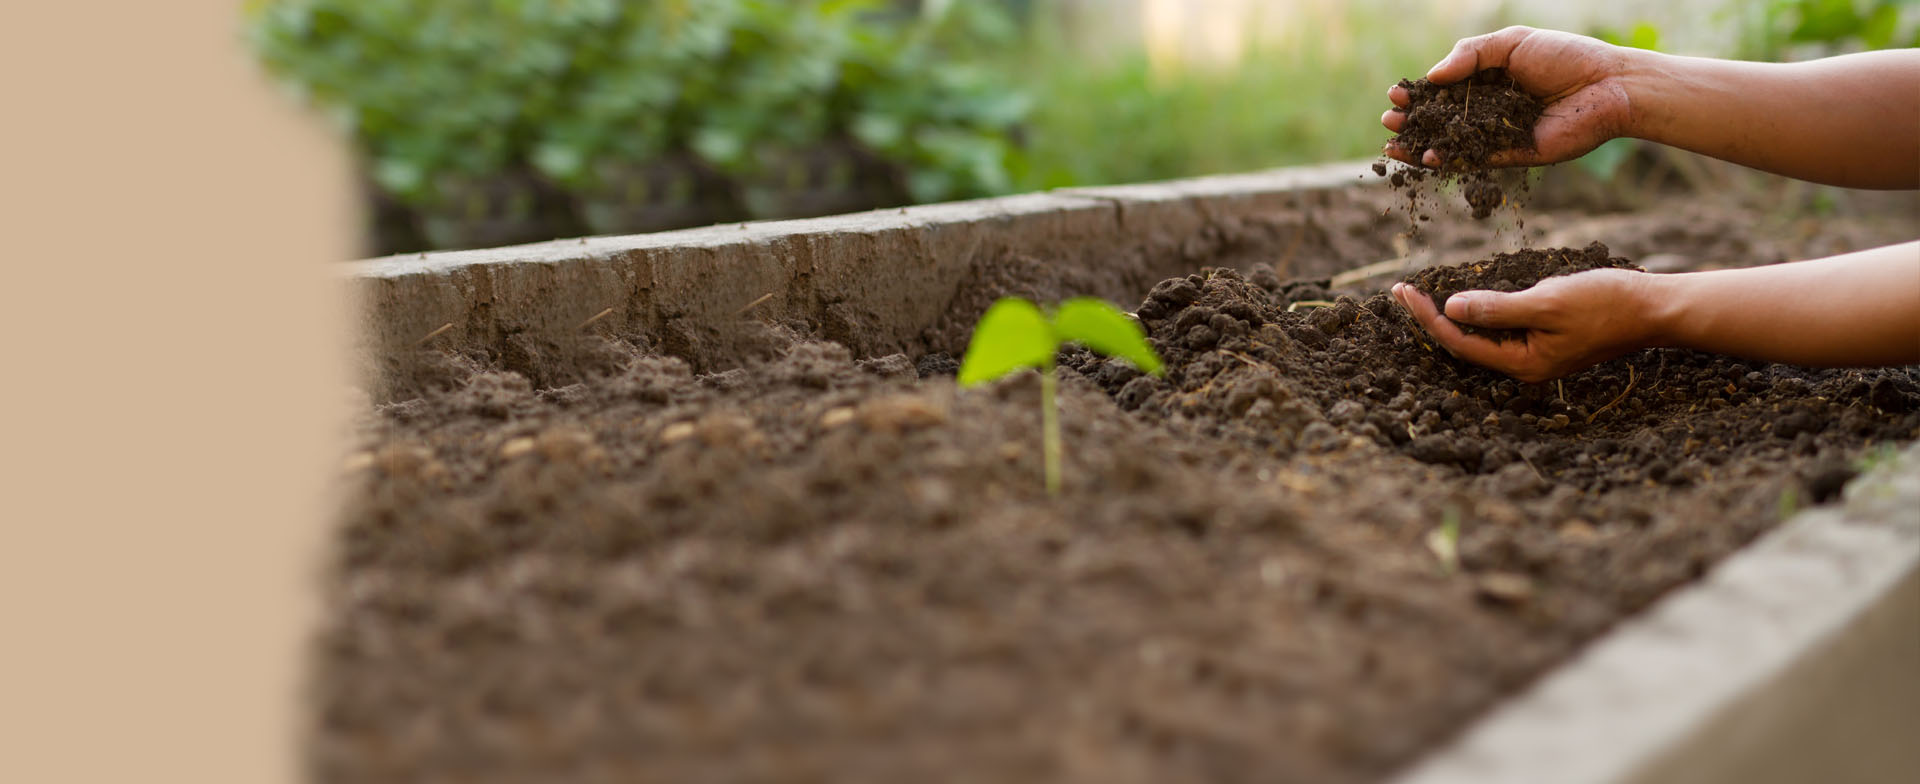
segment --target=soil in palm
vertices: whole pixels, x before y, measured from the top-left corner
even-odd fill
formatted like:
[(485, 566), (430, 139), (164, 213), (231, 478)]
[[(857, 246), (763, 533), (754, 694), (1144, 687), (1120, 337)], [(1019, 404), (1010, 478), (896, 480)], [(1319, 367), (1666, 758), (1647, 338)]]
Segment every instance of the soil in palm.
[(1410, 212), (1418, 213), (1417, 189), (1431, 178), (1459, 185), (1475, 219), (1485, 219), (1510, 199), (1510, 192), (1488, 171), (1494, 154), (1513, 149), (1532, 149), (1534, 128), (1546, 105), (1518, 88), (1504, 69), (1490, 67), (1454, 84), (1438, 85), (1426, 80), (1402, 80), (1398, 85), (1409, 93), (1405, 124), (1392, 142), (1417, 160), (1429, 149), (1439, 154), (1438, 169), (1402, 168), (1388, 175), (1386, 163), (1377, 164), (1374, 171), (1390, 178), (1392, 186), (1408, 191)]
[[(1625, 258), (1611, 256), (1607, 247), (1596, 241), (1583, 249), (1563, 248), (1530, 248), (1495, 254), (1492, 258), (1467, 264), (1427, 268), (1410, 277), (1407, 282), (1429, 296), (1437, 309), (1444, 313), (1447, 300), (1455, 293), (1472, 290), (1511, 292), (1527, 289), (1547, 278), (1598, 269), (1640, 269)], [(1457, 324), (1464, 333), (1488, 337), (1497, 342), (1525, 339), (1525, 329), (1504, 329), (1479, 327), (1467, 324)]]

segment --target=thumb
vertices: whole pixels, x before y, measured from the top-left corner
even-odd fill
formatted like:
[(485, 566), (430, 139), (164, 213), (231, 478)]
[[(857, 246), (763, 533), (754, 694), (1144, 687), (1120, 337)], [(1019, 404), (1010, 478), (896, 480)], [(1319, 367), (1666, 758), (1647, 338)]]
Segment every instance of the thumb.
[(1530, 292), (1505, 293), (1493, 291), (1478, 290), (1461, 292), (1452, 295), (1445, 301), (1445, 314), (1449, 319), (1470, 325), (1493, 328), (1519, 328), (1538, 327), (1545, 308), (1540, 297), (1530, 296)]
[(1506, 66), (1512, 51), (1534, 30), (1523, 26), (1511, 26), (1498, 31), (1459, 40), (1446, 57), (1429, 70), (1427, 79), (1436, 84), (1448, 84), (1462, 80), (1485, 68)]

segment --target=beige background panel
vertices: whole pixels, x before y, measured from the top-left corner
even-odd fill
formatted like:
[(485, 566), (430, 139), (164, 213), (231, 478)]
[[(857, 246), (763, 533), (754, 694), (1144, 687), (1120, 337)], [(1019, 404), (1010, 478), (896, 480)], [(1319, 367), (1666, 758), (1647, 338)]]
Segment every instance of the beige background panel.
[(0, 685), (1, 781), (267, 782), (291, 779), (301, 643), (309, 632), (323, 523), (332, 511), (323, 484), (334, 462), (344, 376), (341, 291), (324, 263), (354, 255), (345, 152), (258, 77), (238, 44), (238, 1), (174, 0), (168, 2), (10, 3), (0, 39), (6, 106), (0, 132), (8, 163), (0, 192), (0, 225), (4, 225), (0, 445), (0, 596), (5, 656)]

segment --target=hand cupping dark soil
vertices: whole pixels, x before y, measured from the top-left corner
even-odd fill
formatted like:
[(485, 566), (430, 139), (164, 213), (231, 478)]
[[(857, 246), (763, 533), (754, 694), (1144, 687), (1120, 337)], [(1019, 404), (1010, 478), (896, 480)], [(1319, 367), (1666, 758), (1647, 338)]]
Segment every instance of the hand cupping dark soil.
[[(1436, 309), (1444, 313), (1447, 300), (1455, 293), (1473, 290), (1512, 292), (1527, 289), (1547, 278), (1600, 269), (1621, 269), (1640, 270), (1639, 266), (1623, 258), (1611, 256), (1608, 247), (1596, 241), (1583, 249), (1563, 248), (1523, 249), (1494, 255), (1491, 259), (1460, 265), (1426, 268), (1406, 281), (1430, 297)], [(1486, 328), (1455, 322), (1464, 333), (1487, 337), (1497, 342), (1525, 339), (1526, 329)]]

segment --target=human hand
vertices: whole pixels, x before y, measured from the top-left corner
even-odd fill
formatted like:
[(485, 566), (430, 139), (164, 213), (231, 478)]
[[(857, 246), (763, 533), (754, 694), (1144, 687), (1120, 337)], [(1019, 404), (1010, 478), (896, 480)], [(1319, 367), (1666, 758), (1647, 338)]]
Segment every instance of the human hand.
[[(1656, 343), (1661, 330), (1656, 315), (1660, 300), (1653, 274), (1616, 269), (1603, 269), (1547, 279), (1521, 292), (1470, 291), (1454, 294), (1445, 301), (1446, 314), (1437, 311), (1430, 296), (1405, 283), (1394, 284), (1391, 294), (1440, 345), (1455, 356), (1529, 382), (1547, 381)], [(1455, 322), (1490, 328), (1526, 328), (1526, 339), (1501, 342), (1463, 332)]]
[[(1580, 157), (1607, 140), (1624, 134), (1631, 111), (1624, 83), (1631, 51), (1593, 38), (1563, 32), (1516, 26), (1458, 41), (1449, 54), (1429, 71), (1426, 78), (1437, 84), (1451, 84), (1489, 67), (1505, 67), (1519, 88), (1548, 104), (1535, 127), (1534, 150), (1515, 149), (1497, 153), (1488, 160), (1490, 165), (1500, 167), (1545, 165)], [(1382, 124), (1398, 134), (1406, 120), (1407, 91), (1396, 85), (1388, 91), (1395, 108), (1383, 113)], [(1421, 166), (1438, 167), (1441, 159), (1434, 150), (1414, 151), (1387, 144), (1386, 155), (1413, 165), (1417, 153)]]

